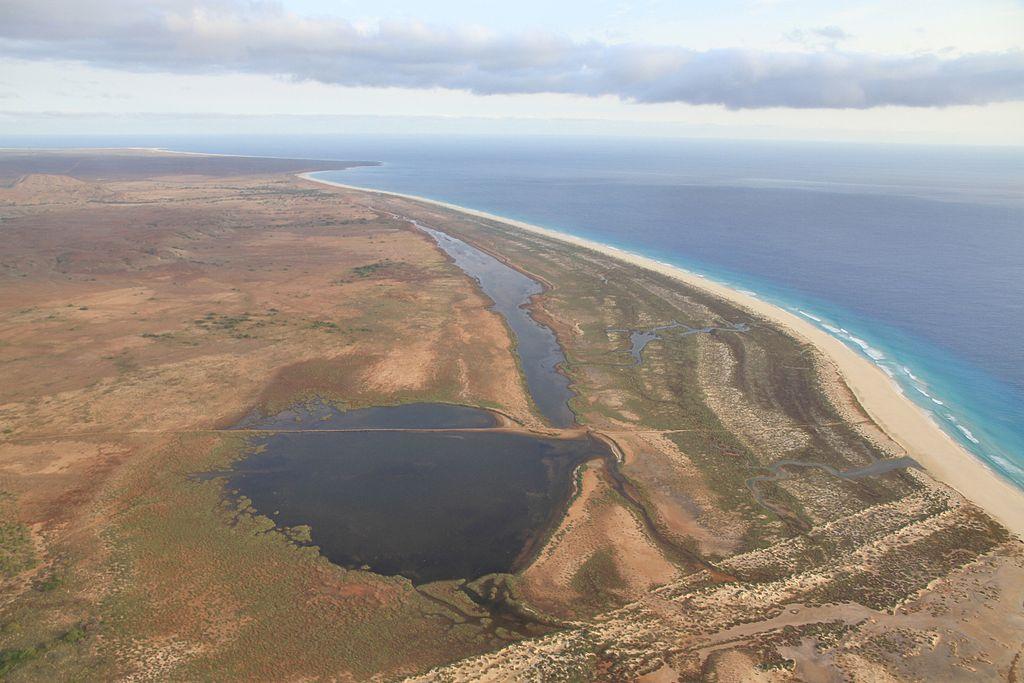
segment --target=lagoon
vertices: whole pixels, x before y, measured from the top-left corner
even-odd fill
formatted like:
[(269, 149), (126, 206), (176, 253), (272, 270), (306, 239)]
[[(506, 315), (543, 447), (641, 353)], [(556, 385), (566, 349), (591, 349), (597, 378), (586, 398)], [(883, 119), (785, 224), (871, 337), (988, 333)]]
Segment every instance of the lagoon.
[[(309, 525), (312, 543), (333, 563), (350, 568), (365, 568), (380, 574), (405, 576), (417, 584), (449, 579), (472, 579), (493, 573), (514, 571), (527, 561), (549, 531), (557, 524), (573, 491), (575, 468), (584, 461), (607, 454), (604, 445), (588, 437), (562, 439), (503, 429), (483, 429), (466, 423), (493, 424), (494, 417), (482, 410), (438, 404), (416, 404), (408, 406), (342, 411), (327, 407), (297, 408), (243, 426), (257, 431), (251, 452), (227, 471), (214, 473), (226, 479), (226, 488), (234, 497), (247, 497), (258, 512), (271, 518), (281, 528)], [(400, 427), (402, 416), (410, 429)]]

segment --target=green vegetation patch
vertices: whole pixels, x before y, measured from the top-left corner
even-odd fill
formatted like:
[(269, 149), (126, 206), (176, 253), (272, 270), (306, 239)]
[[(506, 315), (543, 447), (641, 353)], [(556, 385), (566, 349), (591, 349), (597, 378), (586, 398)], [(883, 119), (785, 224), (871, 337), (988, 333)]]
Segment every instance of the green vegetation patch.
[(365, 278), (387, 267), (391, 264), (390, 260), (384, 260), (352, 268), (352, 272), (356, 277)]
[(87, 632), (84, 626), (76, 625), (52, 640), (32, 646), (0, 650), (0, 678), (5, 678), (14, 671), (30, 663), (35, 662), (50, 653), (59, 652), (63, 646), (72, 646), (87, 637)]
[(30, 532), (27, 526), (15, 518), (16, 510), (12, 494), (7, 493), (0, 493), (0, 575), (7, 577), (12, 577), (36, 565), (37, 561), (34, 550)]
[(621, 602), (617, 596), (628, 587), (616, 564), (613, 550), (609, 548), (601, 548), (595, 552), (582, 564), (574, 575), (570, 584), (572, 588), (581, 597), (581, 602), (585, 604), (595, 613), (617, 605)]

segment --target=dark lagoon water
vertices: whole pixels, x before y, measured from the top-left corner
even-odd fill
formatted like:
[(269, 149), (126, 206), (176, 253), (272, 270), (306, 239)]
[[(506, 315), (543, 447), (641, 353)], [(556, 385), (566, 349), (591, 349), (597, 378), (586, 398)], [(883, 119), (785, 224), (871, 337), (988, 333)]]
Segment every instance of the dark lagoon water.
[(226, 479), (226, 489), (252, 500), (254, 507), (283, 527), (310, 525), (312, 541), (331, 562), (350, 568), (365, 567), (384, 575), (402, 575), (420, 584), (443, 579), (472, 579), (491, 573), (513, 571), (559, 519), (572, 492), (574, 469), (583, 461), (606, 454), (603, 445), (588, 438), (556, 439), (492, 429), (494, 417), (485, 411), (436, 403), (340, 412), (320, 404), (245, 423), (243, 428), (269, 431), (254, 438), (254, 451), (227, 471), (212, 474)]

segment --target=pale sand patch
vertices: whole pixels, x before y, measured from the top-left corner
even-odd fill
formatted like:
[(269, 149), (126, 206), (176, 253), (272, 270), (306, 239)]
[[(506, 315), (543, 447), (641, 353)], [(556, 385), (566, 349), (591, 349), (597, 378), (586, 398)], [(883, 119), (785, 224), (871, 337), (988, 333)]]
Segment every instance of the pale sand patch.
[[(147, 287), (140, 286), (136, 287), (123, 287), (98, 291), (75, 298), (73, 302), (75, 306), (86, 306), (90, 309), (94, 307), (115, 308), (129, 307), (145, 301), (150, 297), (156, 294), (155, 290)], [(41, 308), (53, 308), (58, 309), (68, 306), (70, 302), (64, 299), (43, 304)]]
[(26, 444), (5, 443), (0, 454), (0, 471), (18, 474), (57, 474), (65, 472), (82, 459), (98, 460), (111, 447), (107, 445), (78, 441), (54, 441)]
[(869, 420), (862, 407), (839, 372), (834, 363), (819, 353), (815, 353), (813, 359), (819, 382), (823, 388), (827, 397), (842, 419), (850, 423), (858, 433), (893, 458), (903, 457), (907, 452), (874, 422)]
[(669, 562), (647, 536), (641, 522), (612, 495), (598, 464), (589, 463), (583, 466), (581, 489), (551, 539), (534, 562), (523, 574), (523, 587), (530, 599), (546, 609), (557, 612), (572, 604), (576, 594), (572, 580), (581, 567), (594, 553), (604, 549), (611, 549), (619, 573), (625, 584), (624, 590), (626, 599), (635, 599), (658, 585), (664, 585), (679, 577), (680, 570)]
[(637, 679), (638, 683), (674, 683), (680, 679), (679, 674), (667, 664), (663, 664), (659, 669), (641, 676)]
[(631, 511), (621, 505), (615, 505), (606, 514), (602, 520), (603, 531), (615, 552), (614, 559), (621, 576), (629, 587), (630, 597), (644, 594), (657, 586), (666, 584), (680, 577), (680, 571), (666, 559), (657, 546), (651, 541), (642, 525)]
[(0, 203), (12, 205), (69, 204), (101, 197), (109, 197), (115, 193), (99, 184), (83, 181), (66, 175), (38, 174), (28, 174), (11, 187), (0, 188)]
[(723, 556), (734, 554), (748, 526), (739, 515), (724, 510), (714, 503), (701, 472), (678, 446), (663, 433), (644, 431), (637, 432), (625, 431), (613, 432), (603, 431), (615, 440), (623, 452), (627, 476), (641, 483), (657, 515), (672, 533), (696, 540), (702, 553)]
[(412, 195), (368, 189), (313, 178), (310, 174), (299, 174), (304, 179), (327, 185), (374, 194), (411, 199), (481, 218), (502, 223), (569, 244), (591, 250), (675, 279), (724, 299), (782, 327), (792, 335), (813, 345), (833, 362), (868, 415), (931, 474), (960, 492), (1017, 535), (1024, 535), (1024, 493), (1002, 478), (950, 437), (920, 408), (898, 390), (892, 381), (877, 367), (838, 340), (802, 318), (773, 304), (686, 270), (591, 240), (452, 204)]
[(437, 361), (438, 335), (435, 331), (421, 335), (415, 342), (400, 348), (390, 348), (381, 361), (367, 368), (363, 375), (362, 381), (364, 385), (385, 393), (422, 389), (430, 382)]
[(733, 683), (768, 683), (774, 680), (782, 681), (790, 678), (783, 672), (772, 672), (759, 669), (755, 660), (748, 654), (739, 650), (728, 650), (719, 654), (715, 659), (710, 672), (712, 680)]
[(811, 443), (809, 434), (795, 425), (791, 419), (782, 412), (754, 404), (736, 385), (735, 374), (737, 362), (728, 345), (707, 335), (697, 335), (698, 355), (700, 361), (697, 365), (698, 374), (708, 405), (725, 426), (743, 442), (765, 464), (780, 460)]
[(588, 536), (578, 533), (579, 528), (588, 526), (592, 503), (602, 490), (602, 483), (594, 467), (584, 463), (579, 492), (564, 516), (559, 526), (539, 555), (523, 574), (524, 588), (532, 600), (548, 609), (558, 609), (567, 598), (571, 601), (577, 595), (571, 587), (571, 579), (586, 559), (599, 548), (597, 542)]

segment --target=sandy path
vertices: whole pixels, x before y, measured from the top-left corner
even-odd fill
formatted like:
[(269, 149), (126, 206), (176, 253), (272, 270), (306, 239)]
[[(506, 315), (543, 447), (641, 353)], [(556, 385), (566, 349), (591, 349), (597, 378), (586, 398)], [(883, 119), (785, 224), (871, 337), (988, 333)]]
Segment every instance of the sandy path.
[(472, 209), (413, 195), (375, 190), (317, 179), (308, 174), (299, 174), (301, 178), (322, 184), (370, 193), (415, 200), (473, 216), (499, 222), (566, 243), (585, 248), (670, 277), (717, 296), (781, 326), (793, 335), (812, 344), (835, 364), (852, 391), (871, 418), (933, 476), (961, 493), (1019, 536), (1024, 536), (1024, 493), (991, 470), (943, 431), (926, 413), (898, 390), (893, 382), (876, 366), (838, 340), (797, 315), (750, 295), (686, 270), (594, 241)]

